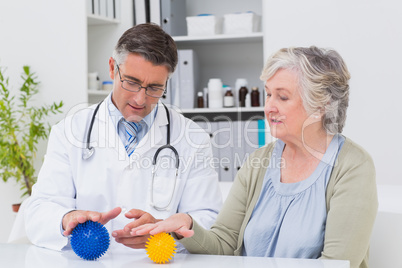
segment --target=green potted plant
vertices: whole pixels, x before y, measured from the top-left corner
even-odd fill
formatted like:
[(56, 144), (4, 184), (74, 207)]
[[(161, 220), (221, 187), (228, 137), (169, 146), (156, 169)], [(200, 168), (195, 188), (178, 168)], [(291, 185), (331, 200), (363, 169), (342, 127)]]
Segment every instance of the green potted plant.
[(5, 78), (5, 68), (0, 67), (0, 176), (5, 183), (10, 179), (14, 179), (23, 192), (22, 197), (31, 194), (33, 184), (35, 183), (37, 178), (35, 173), (34, 162), (39, 141), (47, 138), (50, 131), (50, 124), (45, 121), (50, 114), (54, 114), (61, 113), (62, 101), (48, 105), (43, 105), (39, 107), (32, 107), (33, 98), (39, 91), (37, 78), (35, 74), (31, 72), (29, 66), (23, 66), (22, 83), (18, 94), (11, 94), (9, 86), (9, 78)]

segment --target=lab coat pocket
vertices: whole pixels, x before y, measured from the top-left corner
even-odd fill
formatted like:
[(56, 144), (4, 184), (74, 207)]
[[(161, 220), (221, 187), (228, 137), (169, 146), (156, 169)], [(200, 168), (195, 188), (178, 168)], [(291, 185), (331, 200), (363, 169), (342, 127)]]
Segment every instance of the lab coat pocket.
[(175, 193), (178, 185), (178, 175), (176, 169), (175, 163), (175, 159), (170, 156), (163, 156), (158, 158), (158, 161), (156, 165), (150, 187), (150, 202), (154, 209), (159, 210), (170, 210), (174, 202)]

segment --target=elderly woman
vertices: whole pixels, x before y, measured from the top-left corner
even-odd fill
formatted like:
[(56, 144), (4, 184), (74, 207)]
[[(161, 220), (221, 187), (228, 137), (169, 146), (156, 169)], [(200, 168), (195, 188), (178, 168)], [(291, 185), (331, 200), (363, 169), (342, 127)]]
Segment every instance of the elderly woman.
[(184, 246), (192, 253), (299, 258), (321, 258), (350, 260), (351, 267), (368, 267), (369, 241), (378, 206), (376, 190), (375, 171), (372, 159), (366, 151), (348, 138), (340, 134), (344, 127), (349, 97), (349, 83), (350, 75), (342, 58), (336, 51), (322, 49), (315, 47), (303, 48), (299, 47), (280, 50), (269, 58), (260, 78), (265, 82), (266, 97), (265, 112), (272, 134), (278, 140), (255, 151), (239, 171), (224, 206), (211, 230), (204, 230), (186, 214), (176, 214), (165, 220), (151, 225), (145, 225), (132, 230), (133, 234), (155, 234), (161, 232), (174, 232)]

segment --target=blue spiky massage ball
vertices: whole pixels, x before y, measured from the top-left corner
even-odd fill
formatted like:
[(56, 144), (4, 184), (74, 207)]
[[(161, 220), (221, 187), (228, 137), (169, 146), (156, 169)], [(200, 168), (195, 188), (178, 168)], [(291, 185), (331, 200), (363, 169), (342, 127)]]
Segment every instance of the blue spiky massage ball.
[(110, 242), (109, 234), (106, 228), (102, 224), (97, 222), (88, 221), (77, 225), (74, 229), (72, 233), (71, 241), (71, 245), (73, 250), (77, 255), (83, 259), (88, 260), (95, 260), (102, 256), (108, 249)]

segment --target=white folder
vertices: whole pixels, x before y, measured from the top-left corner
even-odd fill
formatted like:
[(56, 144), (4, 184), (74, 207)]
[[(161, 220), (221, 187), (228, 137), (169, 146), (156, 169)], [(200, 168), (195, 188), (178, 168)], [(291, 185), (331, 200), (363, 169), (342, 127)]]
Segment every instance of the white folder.
[(116, 19), (116, 5), (115, 1), (117, 0), (106, 0), (106, 14), (107, 18), (112, 19)]
[[(150, 21), (160, 26), (161, 26), (161, 4), (160, 2), (164, 0), (150, 0)], [(165, 2), (169, 2), (171, 1), (167, 1), (165, 0)]]
[(233, 148), (233, 176), (235, 177), (237, 173), (237, 171), (241, 168), (244, 163), (246, 159), (245, 154), (244, 141), (243, 130), (242, 121), (234, 121), (233, 137), (233, 141), (234, 145)]
[(219, 164), (219, 177), (220, 181), (233, 181), (234, 179), (233, 173), (234, 169), (233, 156), (233, 125), (234, 125), (232, 121), (219, 121), (218, 124), (218, 129), (216, 132), (218, 142), (219, 158), (220, 163)]
[[(172, 36), (183, 36), (187, 34), (186, 13), (186, 0), (161, 0), (160, 5), (160, 14), (161, 18), (160, 19), (161, 26), (163, 30)], [(151, 16), (152, 17), (152, 12)]]
[(194, 51), (190, 49), (185, 49), (183, 50), (178, 50), (178, 66), (180, 85), (180, 108), (185, 109), (191, 109), (195, 108), (196, 89), (197, 81), (197, 59)]
[(100, 15), (100, 2), (99, 0), (95, 0), (94, 2), (93, 0), (93, 13), (91, 14), (96, 15)]
[(120, 20), (121, 18), (121, 0), (114, 0), (115, 18), (116, 20)]
[(169, 104), (171, 108), (172, 107), (176, 109), (179, 109), (180, 105), (180, 93), (179, 91), (180, 89), (179, 72), (177, 67), (174, 73), (173, 73), (168, 81), (166, 91), (165, 98), (162, 98), (162, 102), (166, 104)]
[(92, 0), (86, 0), (87, 5), (86, 6), (87, 10), (87, 14), (93, 14), (93, 7)]
[(253, 152), (257, 149), (259, 148), (258, 129), (258, 121), (256, 120), (245, 120), (247, 121), (242, 121), (243, 129), (243, 135), (244, 133), (243, 139), (245, 154), (247, 157)]
[(99, 0), (99, 15), (104, 18), (108, 17), (107, 16), (107, 1), (105, 0)]
[(216, 132), (218, 128), (218, 123), (216, 122), (200, 121), (196, 121), (197, 124), (206, 131), (209, 135), (211, 139), (212, 153), (214, 158), (212, 162), (218, 175), (219, 175), (219, 150), (217, 146), (218, 142), (217, 139)]
[(136, 0), (134, 1), (135, 19), (135, 25), (146, 23), (146, 9), (145, 0)]

